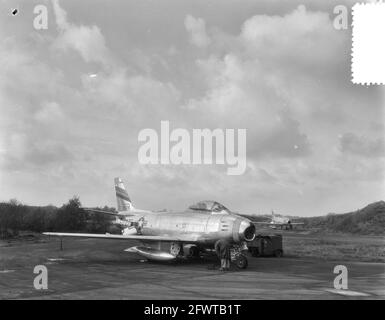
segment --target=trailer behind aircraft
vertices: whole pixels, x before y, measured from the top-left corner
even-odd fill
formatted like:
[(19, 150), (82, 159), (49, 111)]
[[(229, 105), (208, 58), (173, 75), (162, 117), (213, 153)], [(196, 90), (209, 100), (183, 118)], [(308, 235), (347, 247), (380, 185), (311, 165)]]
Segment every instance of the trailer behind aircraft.
[(282, 257), (283, 255), (283, 248), (282, 235), (278, 234), (269, 235), (263, 234), (258, 234), (254, 239), (254, 240), (247, 243), (248, 250), (253, 257), (265, 256), (269, 256)]

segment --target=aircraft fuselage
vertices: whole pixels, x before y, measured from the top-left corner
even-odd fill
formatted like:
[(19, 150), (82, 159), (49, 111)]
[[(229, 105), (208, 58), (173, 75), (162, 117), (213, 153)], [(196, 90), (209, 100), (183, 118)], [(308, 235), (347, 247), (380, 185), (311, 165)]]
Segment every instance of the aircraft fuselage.
[[(203, 246), (211, 246), (219, 239), (226, 239), (232, 242), (251, 241), (254, 236), (254, 225), (248, 219), (231, 214), (212, 214), (205, 212), (188, 211), (184, 212), (171, 212), (163, 213), (145, 212), (135, 213), (135, 216), (126, 218), (135, 228), (135, 233), (143, 235), (154, 236), (174, 236), (182, 239), (193, 239)], [(187, 240), (184, 242), (190, 242)]]

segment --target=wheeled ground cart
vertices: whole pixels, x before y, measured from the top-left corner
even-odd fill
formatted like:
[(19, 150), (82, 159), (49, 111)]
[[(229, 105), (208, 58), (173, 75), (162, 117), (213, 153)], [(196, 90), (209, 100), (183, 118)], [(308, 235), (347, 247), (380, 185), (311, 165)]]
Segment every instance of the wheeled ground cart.
[(253, 257), (266, 256), (270, 256), (281, 257), (283, 256), (283, 252), (282, 235), (278, 234), (270, 235), (263, 235), (259, 234), (261, 235), (257, 235), (253, 241), (247, 243), (248, 250)]

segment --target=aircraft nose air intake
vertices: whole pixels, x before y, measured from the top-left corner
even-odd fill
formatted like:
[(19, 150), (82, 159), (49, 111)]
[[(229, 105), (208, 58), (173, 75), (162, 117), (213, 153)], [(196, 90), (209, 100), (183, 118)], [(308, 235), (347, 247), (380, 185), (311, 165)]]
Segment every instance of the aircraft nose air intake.
[(250, 241), (254, 240), (255, 234), (255, 225), (250, 222), (244, 221), (242, 221), (240, 225), (239, 232), (243, 235), (243, 239), (246, 241)]
[(233, 235), (233, 240), (237, 242), (242, 241), (250, 241), (254, 240), (255, 236), (255, 225), (252, 223), (248, 221), (244, 220), (237, 220), (234, 226)]

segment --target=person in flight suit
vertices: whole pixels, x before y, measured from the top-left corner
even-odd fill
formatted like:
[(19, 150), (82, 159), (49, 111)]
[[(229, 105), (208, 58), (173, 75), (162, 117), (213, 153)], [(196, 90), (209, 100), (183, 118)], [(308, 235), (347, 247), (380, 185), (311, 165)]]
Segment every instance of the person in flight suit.
[(219, 239), (215, 244), (215, 250), (217, 255), (221, 262), (221, 266), (219, 270), (224, 271), (228, 271), (230, 268), (231, 255), (230, 250), (230, 244), (228, 240), (224, 239)]

